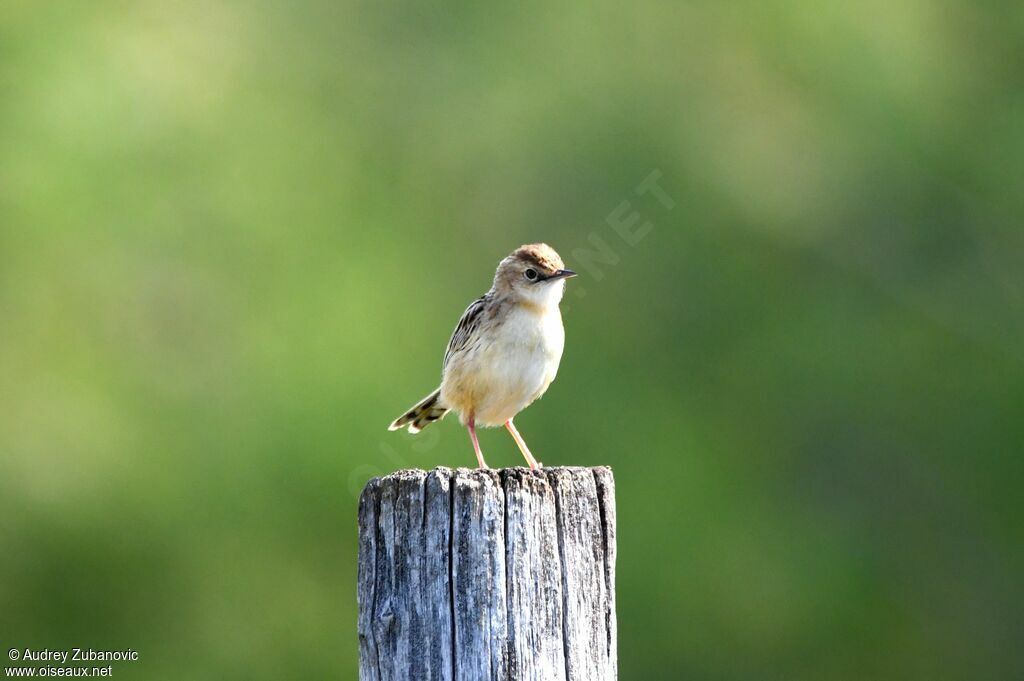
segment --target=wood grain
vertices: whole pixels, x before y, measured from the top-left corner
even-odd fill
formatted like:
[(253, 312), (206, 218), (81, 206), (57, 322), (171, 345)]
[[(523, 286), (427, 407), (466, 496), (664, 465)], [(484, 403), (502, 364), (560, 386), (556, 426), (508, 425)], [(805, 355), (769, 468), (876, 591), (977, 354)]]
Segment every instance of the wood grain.
[(359, 501), (358, 625), (361, 680), (530, 681), (610, 681), (617, 677), (615, 601), (614, 597), (615, 527), (614, 482), (610, 468), (571, 468), (480, 470), (439, 468), (432, 471), (404, 470), (368, 482)]

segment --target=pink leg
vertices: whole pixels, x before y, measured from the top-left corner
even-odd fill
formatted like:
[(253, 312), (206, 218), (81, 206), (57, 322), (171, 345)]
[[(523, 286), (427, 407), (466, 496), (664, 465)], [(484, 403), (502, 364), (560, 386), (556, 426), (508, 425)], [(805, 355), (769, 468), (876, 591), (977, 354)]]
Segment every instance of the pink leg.
[(514, 426), (512, 419), (509, 419), (505, 424), (505, 426), (512, 436), (530, 466), (531, 470), (535, 470), (541, 466), (532, 455), (525, 442)]
[(483, 457), (477, 437), (475, 429), (475, 421), (471, 416), (467, 421), (467, 425), (479, 466), (482, 469), (487, 469), (489, 468)]

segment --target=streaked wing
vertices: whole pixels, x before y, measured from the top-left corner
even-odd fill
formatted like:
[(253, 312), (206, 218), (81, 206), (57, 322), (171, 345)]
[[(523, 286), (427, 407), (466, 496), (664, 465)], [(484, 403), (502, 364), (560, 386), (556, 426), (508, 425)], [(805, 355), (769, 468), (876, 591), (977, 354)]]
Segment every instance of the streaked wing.
[(451, 357), (466, 348), (468, 344), (478, 329), (482, 321), (487, 299), (486, 294), (472, 302), (464, 312), (451, 337), (444, 357), (443, 368), (447, 366)]

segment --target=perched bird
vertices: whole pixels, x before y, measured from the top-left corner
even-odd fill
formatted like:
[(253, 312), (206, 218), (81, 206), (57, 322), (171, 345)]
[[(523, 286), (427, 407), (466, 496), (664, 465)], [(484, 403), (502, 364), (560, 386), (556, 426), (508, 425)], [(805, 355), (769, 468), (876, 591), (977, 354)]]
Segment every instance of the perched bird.
[(454, 410), (468, 430), (480, 468), (487, 468), (476, 434), (477, 426), (490, 427), (505, 425), (532, 469), (540, 466), (513, 424), (513, 417), (544, 394), (556, 375), (564, 345), (564, 332), (559, 306), (567, 279), (576, 273), (567, 269), (557, 252), (544, 243), (520, 246), (498, 264), (491, 290), (468, 305), (450, 338), (443, 362), (441, 386), (390, 424), (389, 431), (407, 427), (413, 434)]

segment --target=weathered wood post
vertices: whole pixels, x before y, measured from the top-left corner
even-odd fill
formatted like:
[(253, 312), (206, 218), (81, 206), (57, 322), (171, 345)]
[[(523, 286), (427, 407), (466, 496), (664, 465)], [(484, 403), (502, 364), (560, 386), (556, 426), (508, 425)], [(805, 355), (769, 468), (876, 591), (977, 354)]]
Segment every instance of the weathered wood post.
[(358, 624), (361, 681), (555, 681), (609, 681), (617, 678), (615, 596), (615, 527), (614, 482), (610, 468), (555, 468), (532, 472), (527, 469), (479, 470), (438, 468), (432, 471), (404, 470), (368, 482), (359, 501)]

